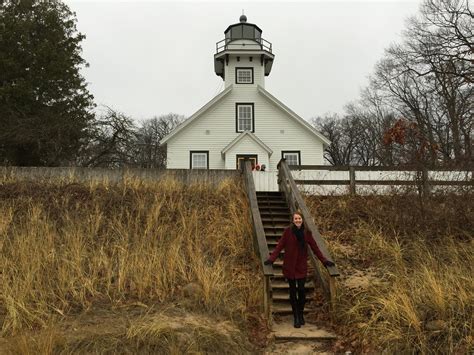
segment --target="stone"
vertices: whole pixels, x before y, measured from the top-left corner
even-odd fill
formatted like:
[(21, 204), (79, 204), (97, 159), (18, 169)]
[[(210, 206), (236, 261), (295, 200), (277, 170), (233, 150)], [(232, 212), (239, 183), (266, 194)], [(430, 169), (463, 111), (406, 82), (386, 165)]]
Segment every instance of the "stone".
[(445, 321), (441, 320), (434, 320), (432, 321), (428, 321), (425, 325), (425, 329), (431, 331), (439, 331), (443, 330), (447, 327), (447, 323)]
[(184, 297), (188, 298), (197, 299), (201, 297), (202, 297), (203, 292), (202, 288), (199, 284), (192, 282), (185, 285), (182, 289), (182, 290)]

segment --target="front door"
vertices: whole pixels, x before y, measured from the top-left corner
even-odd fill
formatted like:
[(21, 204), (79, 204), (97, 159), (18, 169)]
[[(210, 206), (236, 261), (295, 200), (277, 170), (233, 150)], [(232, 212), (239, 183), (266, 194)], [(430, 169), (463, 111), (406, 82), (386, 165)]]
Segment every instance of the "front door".
[(242, 170), (243, 168), (243, 164), (245, 160), (250, 160), (252, 165), (252, 171), (258, 163), (258, 156), (256, 155), (247, 155), (239, 154), (237, 155), (236, 156), (236, 167), (238, 170)]

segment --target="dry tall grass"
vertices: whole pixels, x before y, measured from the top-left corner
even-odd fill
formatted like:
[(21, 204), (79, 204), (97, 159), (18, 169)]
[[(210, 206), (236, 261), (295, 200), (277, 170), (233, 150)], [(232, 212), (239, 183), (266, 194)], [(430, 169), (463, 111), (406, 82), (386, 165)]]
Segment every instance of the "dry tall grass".
[[(16, 337), (15, 344), (27, 352), (28, 346), (20, 346), (23, 333), (28, 330), (49, 329), (63, 319), (98, 308), (113, 309), (138, 304), (148, 309), (159, 309), (158, 313), (149, 314), (119, 332), (112, 342), (124, 350), (124, 339), (128, 339), (128, 344), (144, 344), (152, 333), (154, 340), (147, 345), (159, 349), (179, 352), (186, 346), (193, 351), (219, 350), (218, 339), (227, 347), (228, 352), (237, 352), (249, 346), (238, 332), (226, 338), (216, 330), (203, 324), (199, 326), (188, 325), (181, 328), (165, 327), (167, 313), (162, 311), (163, 307), (187, 310), (183, 315), (194, 314), (198, 317), (211, 317), (216, 322), (227, 320), (245, 332), (250, 319), (261, 303), (262, 290), (255, 270), (258, 266), (252, 248), (251, 229), (246, 198), (239, 182), (225, 179), (218, 187), (202, 184), (184, 186), (172, 180), (146, 183), (131, 179), (120, 185), (104, 183), (79, 184), (72, 181), (22, 182), (3, 180), (0, 184), (0, 313), (1, 335), (4, 339)], [(51, 342), (44, 339), (36, 343), (36, 348), (46, 352), (68, 347), (56, 339), (65, 338), (50, 335)], [(181, 341), (179, 334), (192, 329), (198, 340)], [(193, 298), (183, 296), (183, 287), (191, 282), (195, 286)], [(101, 352), (101, 348), (92, 346), (88, 339), (82, 349)], [(176, 343), (169, 335), (174, 329)]]
[[(474, 351), (474, 200), (470, 194), (461, 196), (457, 195), (434, 196), (421, 202), (411, 195), (385, 196), (306, 198), (334, 254), (343, 275), (339, 283), (339, 295), (335, 323), (339, 331), (344, 334), (346, 345), (360, 352), (382, 353), (467, 354)], [(360, 287), (353, 287), (360, 280), (369, 281), (367, 286), (360, 282)]]

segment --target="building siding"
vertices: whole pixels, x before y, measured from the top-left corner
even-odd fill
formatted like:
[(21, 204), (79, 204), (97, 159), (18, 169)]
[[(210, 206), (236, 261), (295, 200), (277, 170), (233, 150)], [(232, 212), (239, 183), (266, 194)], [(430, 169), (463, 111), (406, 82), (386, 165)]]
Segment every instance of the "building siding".
[(230, 149), (226, 153), (225, 165), (225, 169), (236, 169), (236, 155), (251, 155), (255, 154), (259, 157), (257, 159), (259, 164), (265, 164), (267, 167), (269, 164), (269, 156), (267, 151), (260, 145), (256, 141), (252, 139), (248, 136), (247, 136), (242, 139)]
[[(219, 102), (193, 121), (184, 129), (171, 138), (167, 143), (168, 158), (167, 163), (167, 168), (189, 168), (189, 151), (194, 150), (209, 150), (209, 169), (235, 169), (235, 154), (258, 154), (259, 163), (265, 163), (268, 170), (275, 170), (278, 162), (281, 158), (281, 151), (294, 150), (301, 150), (301, 164), (323, 164), (323, 143), (313, 134), (257, 91), (256, 80), (253, 85), (235, 85), (231, 92)], [(221, 153), (222, 149), (240, 134), (235, 131), (235, 104), (241, 102), (254, 102), (255, 135), (274, 151), (269, 159), (268, 153), (248, 137), (226, 153), (227, 164)], [(236, 149), (255, 149), (256, 151), (241, 152)], [(235, 66), (228, 72), (235, 76)], [(241, 60), (237, 66), (244, 66)], [(231, 79), (226, 76), (226, 82)], [(254, 74), (258, 71), (254, 68)], [(268, 160), (268, 164), (264, 161)]]
[[(237, 61), (237, 55), (231, 55), (229, 61), (228, 65), (224, 64), (225, 80), (225, 87), (234, 84), (234, 90), (243, 87), (252, 87), (256, 88), (258, 84), (263, 87), (265, 83), (264, 66), (261, 64), (259, 55), (243, 54), (239, 54), (240, 60), (241, 61)], [(235, 71), (236, 67), (252, 67), (254, 72), (254, 80), (253, 84), (236, 84), (235, 79)], [(253, 57), (252, 61), (250, 61), (249, 57)]]

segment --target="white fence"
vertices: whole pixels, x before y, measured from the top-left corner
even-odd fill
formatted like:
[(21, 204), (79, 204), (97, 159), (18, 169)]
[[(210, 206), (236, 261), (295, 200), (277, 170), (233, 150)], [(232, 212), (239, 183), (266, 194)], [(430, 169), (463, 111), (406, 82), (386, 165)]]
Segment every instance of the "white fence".
[(253, 175), (256, 191), (278, 191), (278, 187), (277, 178), (278, 171), (253, 171), (252, 173)]
[[(408, 171), (388, 170), (385, 167), (377, 171), (374, 167), (369, 170), (356, 169), (352, 178), (349, 170), (323, 170), (320, 168), (316, 170), (307, 169), (305, 170), (292, 170), (291, 172), (301, 192), (308, 194), (321, 195), (337, 195), (350, 193), (350, 185), (352, 179), (354, 186), (354, 190), (358, 194), (373, 193), (383, 194), (396, 192), (401, 190), (405, 191), (408, 188), (415, 189), (419, 188), (414, 182), (422, 183), (419, 171)], [(443, 190), (444, 191), (457, 191), (460, 189), (472, 188), (473, 185), (474, 175), (472, 171), (428, 171), (425, 178), (430, 186), (431, 191)], [(256, 188), (257, 191), (278, 191), (277, 175), (279, 171), (254, 171), (253, 175)], [(315, 184), (310, 182), (315, 180)]]

